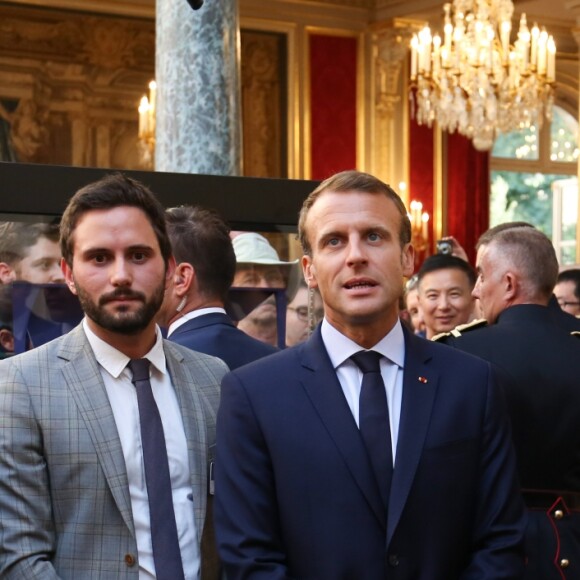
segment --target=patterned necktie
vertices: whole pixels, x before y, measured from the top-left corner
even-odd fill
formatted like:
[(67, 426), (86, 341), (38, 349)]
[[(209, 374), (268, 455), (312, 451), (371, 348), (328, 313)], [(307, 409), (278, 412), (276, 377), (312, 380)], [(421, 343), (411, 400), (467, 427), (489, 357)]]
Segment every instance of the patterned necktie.
[(149, 375), (149, 361), (145, 359), (132, 359), (128, 364), (137, 393), (145, 474), (149, 505), (152, 546), (157, 580), (183, 580), (184, 576), (174, 511), (168, 459), (164, 434), (160, 414), (153, 395)]
[(393, 470), (392, 445), (389, 418), (389, 412), (384, 381), (380, 372), (380, 360), (383, 356), (373, 351), (361, 351), (351, 356), (351, 358), (363, 373), (359, 404), (359, 428), (370, 459), (385, 507), (387, 509)]

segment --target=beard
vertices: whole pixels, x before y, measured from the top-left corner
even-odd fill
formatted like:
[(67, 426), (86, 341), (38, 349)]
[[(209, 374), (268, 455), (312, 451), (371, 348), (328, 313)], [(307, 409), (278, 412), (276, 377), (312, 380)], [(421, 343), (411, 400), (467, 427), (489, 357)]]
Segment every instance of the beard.
[[(162, 280), (159, 286), (154, 290), (149, 299), (142, 292), (138, 292), (125, 288), (118, 288), (113, 292), (102, 295), (97, 304), (81, 286), (75, 285), (80, 304), (86, 316), (99, 326), (106, 330), (120, 334), (129, 335), (134, 335), (144, 330), (151, 322), (160, 308), (163, 300), (165, 288), (165, 280)], [(110, 312), (105, 309), (106, 304), (118, 298), (128, 298), (141, 301), (142, 305), (135, 312), (121, 306), (115, 312)]]

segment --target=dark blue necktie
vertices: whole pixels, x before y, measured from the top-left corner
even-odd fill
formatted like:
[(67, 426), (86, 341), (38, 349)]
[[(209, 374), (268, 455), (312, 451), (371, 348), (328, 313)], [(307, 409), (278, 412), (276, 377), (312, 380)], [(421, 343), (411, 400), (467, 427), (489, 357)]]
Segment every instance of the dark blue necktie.
[(149, 375), (149, 361), (145, 359), (133, 359), (127, 364), (132, 373), (132, 381), (136, 388), (139, 411), (145, 475), (149, 505), (152, 546), (157, 580), (183, 580), (184, 576), (174, 511), (167, 451), (161, 418), (152, 392)]
[(367, 450), (381, 494), (386, 509), (390, 492), (393, 469), (392, 449), (388, 405), (384, 381), (380, 372), (380, 360), (383, 356), (373, 351), (361, 351), (351, 356), (351, 358), (363, 373), (359, 404), (359, 428)]

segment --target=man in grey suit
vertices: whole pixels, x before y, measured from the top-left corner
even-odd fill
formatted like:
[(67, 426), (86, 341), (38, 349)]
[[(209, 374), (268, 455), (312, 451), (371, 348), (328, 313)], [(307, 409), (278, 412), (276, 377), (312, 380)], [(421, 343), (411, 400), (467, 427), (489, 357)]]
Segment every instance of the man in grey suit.
[(61, 221), (62, 269), (71, 291), (78, 296), (85, 313), (84, 321), (67, 335), (34, 350), (0, 363), (0, 577), (8, 579), (199, 579), (206, 555), (201, 547), (205, 528), (219, 382), (227, 367), (222, 362), (163, 340), (154, 320), (175, 265), (165, 227), (163, 207), (146, 187), (122, 175), (110, 175), (78, 191), (70, 201)]

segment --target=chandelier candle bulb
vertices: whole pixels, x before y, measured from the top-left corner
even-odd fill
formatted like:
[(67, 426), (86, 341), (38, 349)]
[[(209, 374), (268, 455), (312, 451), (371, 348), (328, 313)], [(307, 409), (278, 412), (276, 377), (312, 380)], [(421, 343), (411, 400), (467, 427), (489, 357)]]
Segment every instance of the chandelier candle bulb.
[(548, 58), (547, 73), (547, 82), (555, 82), (555, 61), (556, 47), (555, 42), (552, 36), (550, 36), (547, 43)]
[(531, 65), (535, 70), (537, 66), (537, 58), (538, 40), (540, 35), (540, 31), (538, 26), (535, 23), (531, 33)]
[(417, 76), (418, 62), (418, 51), (419, 41), (417, 35), (415, 34), (412, 39), (411, 44), (412, 51), (411, 54), (411, 70), (410, 77), (413, 82)]

